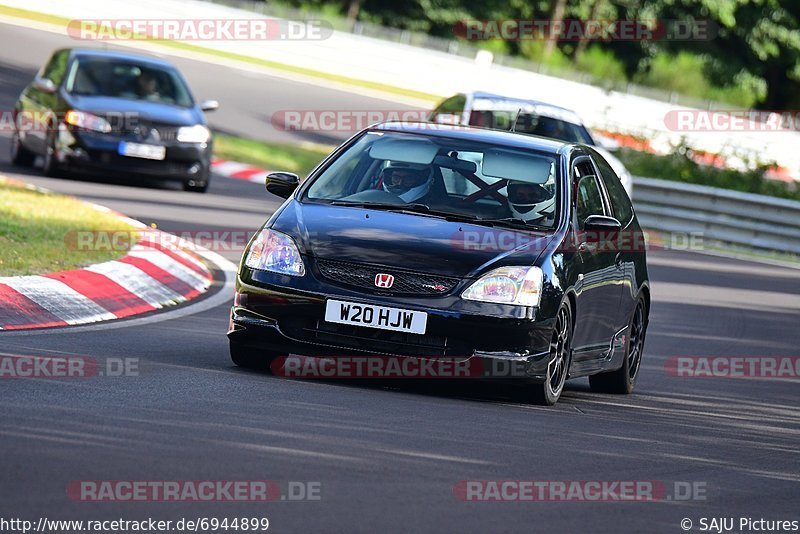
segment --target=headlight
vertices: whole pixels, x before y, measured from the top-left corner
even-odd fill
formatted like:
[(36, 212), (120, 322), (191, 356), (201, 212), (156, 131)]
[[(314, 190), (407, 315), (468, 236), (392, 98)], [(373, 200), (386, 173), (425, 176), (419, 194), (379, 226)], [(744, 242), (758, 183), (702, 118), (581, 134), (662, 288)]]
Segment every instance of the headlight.
[(187, 143), (206, 143), (210, 137), (210, 133), (209, 129), (201, 125), (195, 125), (193, 126), (186, 126), (178, 128), (177, 137), (177, 141)]
[(462, 294), (462, 298), (468, 300), (525, 306), (539, 306), (543, 281), (543, 271), (538, 267), (502, 267), (492, 271), (482, 277), (465, 290)]
[(304, 276), (305, 268), (298, 249), (290, 237), (270, 229), (263, 229), (254, 240), (245, 258), (245, 266), (255, 269), (274, 272), (292, 276)]
[(73, 110), (70, 110), (65, 113), (64, 122), (73, 126), (84, 129), (104, 133), (109, 133), (112, 129), (110, 124), (106, 119), (90, 113)]

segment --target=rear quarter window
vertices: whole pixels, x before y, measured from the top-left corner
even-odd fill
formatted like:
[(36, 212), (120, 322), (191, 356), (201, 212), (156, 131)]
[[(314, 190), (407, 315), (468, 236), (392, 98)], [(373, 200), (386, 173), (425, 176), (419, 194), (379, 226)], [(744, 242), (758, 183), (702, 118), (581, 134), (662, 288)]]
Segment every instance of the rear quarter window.
[(625, 226), (629, 223), (633, 216), (633, 207), (629, 198), (619, 178), (608, 163), (601, 156), (595, 152), (593, 158), (600, 172), (603, 183), (610, 199), (613, 215)]

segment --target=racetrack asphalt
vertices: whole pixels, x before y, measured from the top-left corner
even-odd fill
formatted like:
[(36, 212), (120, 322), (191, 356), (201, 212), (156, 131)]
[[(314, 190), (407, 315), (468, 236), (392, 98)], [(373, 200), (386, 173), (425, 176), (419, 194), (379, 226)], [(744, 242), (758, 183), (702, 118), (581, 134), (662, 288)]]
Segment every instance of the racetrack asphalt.
[[(55, 330), (0, 337), (0, 355), (85, 356), (103, 362), (137, 358), (139, 375), (82, 379), (0, 379), (0, 518), (48, 519), (147, 519), (269, 517), (271, 532), (680, 532), (680, 520), (719, 517), (799, 520), (800, 421), (798, 380), (675, 377), (664, 369), (669, 358), (677, 356), (800, 356), (800, 271), (682, 251), (657, 251), (649, 253), (653, 300), (645, 354), (636, 393), (625, 397), (590, 393), (586, 379), (570, 382), (555, 408), (525, 405), (514, 388), (482, 383), (390, 383), (287, 380), (233, 367), (227, 352), (228, 305), (142, 326), (87, 331)], [(206, 195), (181, 192), (176, 185), (120, 183), (112, 176), (96, 179), (47, 179), (36, 169), (22, 171), (7, 164), (9, 132), (0, 132), (0, 173), (96, 202), (168, 231), (255, 230), (281, 202), (257, 184), (217, 177)], [(305, 138), (270, 128), (269, 110), (346, 106), (350, 109), (386, 109), (387, 103), (293, 81), (180, 59), (176, 61), (200, 98), (218, 98), (223, 106), (210, 120), (221, 129), (269, 140), (297, 141)], [(320, 482), (319, 501), (256, 503), (75, 502), (66, 495), (69, 482), (88, 480), (256, 480)], [(499, 479), (551, 481), (657, 481), (672, 489), (674, 482), (689, 482), (705, 490), (704, 499), (645, 502), (462, 502), (453, 495), (458, 481)], [(51, 49), (72, 43), (54, 34), (0, 24), (0, 52), (0, 107), (7, 110)], [(235, 263), (240, 251), (221, 253)]]

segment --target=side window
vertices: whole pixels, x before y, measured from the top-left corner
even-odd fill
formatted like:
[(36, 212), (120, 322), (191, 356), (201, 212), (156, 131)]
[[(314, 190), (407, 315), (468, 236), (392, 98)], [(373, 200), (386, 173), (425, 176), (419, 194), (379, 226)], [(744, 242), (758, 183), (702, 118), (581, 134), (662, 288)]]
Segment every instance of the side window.
[(633, 208), (629, 198), (620, 180), (611, 167), (602, 157), (595, 155), (594, 160), (598, 167), (612, 206), (614, 216), (625, 226), (631, 219), (633, 215)]
[(591, 215), (606, 215), (601, 191), (597, 176), (593, 175), (593, 169), (588, 160), (577, 164), (574, 168), (573, 179), (577, 180), (576, 197), (576, 212), (578, 229), (582, 230), (585, 219)]
[(60, 85), (63, 79), (66, 69), (69, 56), (69, 50), (62, 50), (55, 53), (41, 72), (41, 77), (51, 80), (56, 86)]

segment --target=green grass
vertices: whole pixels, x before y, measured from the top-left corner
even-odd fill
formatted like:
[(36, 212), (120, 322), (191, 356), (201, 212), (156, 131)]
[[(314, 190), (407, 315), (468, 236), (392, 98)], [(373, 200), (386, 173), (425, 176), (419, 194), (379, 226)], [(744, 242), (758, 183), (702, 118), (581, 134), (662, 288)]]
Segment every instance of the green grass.
[(677, 147), (673, 153), (668, 155), (657, 155), (626, 148), (620, 149), (616, 154), (632, 175), (689, 183), (800, 201), (800, 187), (795, 183), (789, 183), (768, 179), (765, 175), (767, 167), (763, 165), (753, 170), (745, 171), (701, 165), (690, 159), (687, 155), (690, 149), (686, 147)]
[[(146, 39), (146, 42), (184, 51), (238, 61), (254, 65), (315, 78), (326, 81), (331, 81), (357, 87), (380, 91), (385, 93), (408, 97), (429, 103), (436, 103), (441, 100), (441, 96), (370, 81), (335, 74), (264, 59), (196, 45), (179, 41), (174, 41), (155, 39)], [(33, 11), (5, 6), (0, 6), (0, 14), (23, 19), (63, 26), (66, 32), (70, 19), (58, 16), (45, 14)]]
[[(105, 232), (120, 231), (136, 240), (130, 232), (134, 229), (112, 214), (96, 210), (90, 205), (72, 197), (41, 192), (27, 188), (24, 183), (5, 180), (0, 176), (0, 276), (10, 276), (40, 274), (78, 268), (92, 264), (120, 258), (125, 254), (126, 250), (109, 250), (112, 246), (82, 247), (77, 246), (78, 231), (85, 236), (99, 237), (110, 235)], [(101, 244), (100, 239), (92, 239), (93, 243)], [(93, 248), (96, 250), (84, 250), (80, 248)]]
[(214, 138), (214, 154), (217, 158), (247, 163), (274, 171), (289, 171), (304, 177), (326, 156), (332, 151), (333, 147), (327, 147), (319, 145), (304, 145), (300, 146), (274, 143), (269, 143), (223, 134), (216, 134)]

